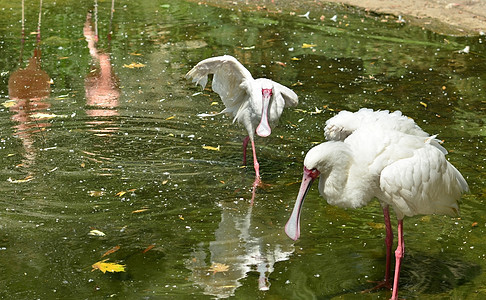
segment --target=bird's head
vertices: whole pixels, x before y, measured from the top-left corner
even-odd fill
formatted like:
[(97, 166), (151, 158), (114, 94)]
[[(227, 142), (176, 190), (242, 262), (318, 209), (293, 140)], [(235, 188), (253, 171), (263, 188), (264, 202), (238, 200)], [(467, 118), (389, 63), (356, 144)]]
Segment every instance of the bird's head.
[(285, 227), (285, 231), (288, 236), (294, 240), (298, 239), (300, 235), (300, 215), (304, 200), (314, 180), (320, 176), (328, 176), (333, 167), (343, 161), (344, 157), (348, 157), (350, 154), (346, 146), (341, 142), (329, 141), (314, 147), (308, 151), (304, 160), (303, 176), (301, 184), (294, 208), (290, 217)]

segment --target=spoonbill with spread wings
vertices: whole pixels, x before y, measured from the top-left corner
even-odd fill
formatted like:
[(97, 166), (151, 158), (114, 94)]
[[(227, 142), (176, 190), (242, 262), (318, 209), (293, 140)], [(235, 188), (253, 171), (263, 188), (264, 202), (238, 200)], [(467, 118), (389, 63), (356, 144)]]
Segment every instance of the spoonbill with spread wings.
[(254, 141), (255, 133), (259, 136), (266, 137), (270, 135), (273, 127), (275, 126), (283, 111), (284, 107), (295, 106), (298, 104), (298, 97), (292, 90), (280, 84), (269, 79), (263, 78), (254, 79), (249, 71), (239, 62), (233, 56), (225, 55), (206, 59), (200, 62), (186, 74), (186, 78), (192, 78), (192, 81), (200, 85), (204, 88), (208, 80), (208, 75), (213, 74), (212, 88), (221, 98), (226, 108), (219, 113), (226, 113), (234, 117), (233, 122), (237, 121), (246, 128), (248, 135), (243, 142), (243, 163), (246, 164), (246, 151), (249, 140), (251, 142), (254, 166), (257, 181), (260, 181), (259, 165), (256, 154)]

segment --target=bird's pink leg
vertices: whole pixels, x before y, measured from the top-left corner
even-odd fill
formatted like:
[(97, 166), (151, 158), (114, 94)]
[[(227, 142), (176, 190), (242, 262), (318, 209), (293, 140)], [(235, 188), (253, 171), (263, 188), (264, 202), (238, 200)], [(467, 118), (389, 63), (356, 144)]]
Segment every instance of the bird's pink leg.
[(390, 217), (389, 212), (389, 206), (383, 206), (383, 212), (385, 224), (386, 232), (385, 242), (386, 246), (386, 263), (385, 276), (384, 281), (378, 281), (376, 286), (370, 289), (364, 290), (363, 293), (370, 292), (382, 288), (391, 289), (392, 287), (390, 280), (391, 258), (392, 247), (393, 241), (393, 231), (391, 225)]
[(396, 263), (395, 264), (395, 271), (393, 289), (391, 300), (397, 300), (398, 298), (398, 286), (400, 274), (401, 261), (404, 255), (404, 251), (403, 230), (403, 218), (402, 220), (398, 220), (398, 244), (397, 248), (395, 252)]
[(257, 160), (256, 151), (254, 141), (253, 139), (249, 139), (251, 140), (252, 149), (253, 153), (253, 157), (254, 167), (256, 175), (256, 181), (260, 181), (259, 164)]
[(385, 245), (386, 243), (386, 262), (385, 277), (384, 281), (383, 286), (388, 288), (389, 289), (391, 288), (390, 279), (391, 256), (391, 252), (393, 241), (393, 233), (391, 225), (390, 217), (389, 212), (389, 207), (387, 204), (383, 209), (384, 218), (386, 230)]
[(243, 165), (246, 165), (246, 156), (247, 146), (250, 139), (250, 137), (248, 136), (246, 136), (243, 141)]

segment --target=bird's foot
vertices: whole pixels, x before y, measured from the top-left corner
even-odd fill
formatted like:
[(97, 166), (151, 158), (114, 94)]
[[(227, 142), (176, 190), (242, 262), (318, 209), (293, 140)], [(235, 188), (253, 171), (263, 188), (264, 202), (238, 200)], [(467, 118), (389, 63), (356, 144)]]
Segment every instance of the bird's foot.
[(372, 287), (372, 288), (361, 291), (361, 293), (368, 293), (381, 289), (385, 289), (390, 290), (392, 289), (392, 285), (390, 281), (391, 280), (386, 280), (382, 281), (368, 281), (376, 284), (376, 286)]
[(252, 192), (251, 205), (253, 205), (256, 194), (257, 187), (258, 188), (263, 188), (263, 189), (267, 188), (271, 186), (270, 184), (263, 183), (263, 182), (259, 176), (256, 176), (252, 186)]
[(260, 176), (256, 176), (255, 179), (254, 184), (253, 182), (253, 187), (256, 188), (256, 187), (263, 188), (263, 189), (267, 188), (271, 186), (271, 184), (266, 183), (265, 184), (262, 180)]

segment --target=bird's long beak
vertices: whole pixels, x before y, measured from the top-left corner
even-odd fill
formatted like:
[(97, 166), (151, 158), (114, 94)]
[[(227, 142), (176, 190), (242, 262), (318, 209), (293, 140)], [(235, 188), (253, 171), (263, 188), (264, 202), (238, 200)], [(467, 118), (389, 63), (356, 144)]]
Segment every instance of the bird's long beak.
[(311, 186), (313, 181), (318, 177), (320, 173), (315, 169), (310, 170), (304, 167), (303, 177), (302, 181), (296, 201), (291, 215), (285, 227), (285, 232), (291, 239), (296, 240), (300, 237), (300, 215), (304, 200)]
[(270, 135), (271, 133), (271, 128), (268, 121), (268, 109), (272, 94), (272, 89), (262, 89), (262, 114), (260, 123), (257, 128), (256, 131), (257, 134), (262, 137), (266, 137)]

